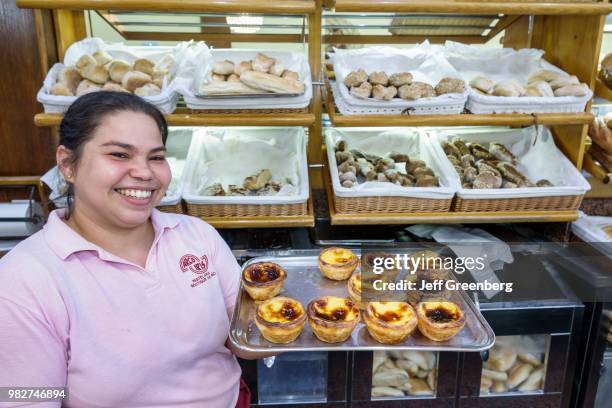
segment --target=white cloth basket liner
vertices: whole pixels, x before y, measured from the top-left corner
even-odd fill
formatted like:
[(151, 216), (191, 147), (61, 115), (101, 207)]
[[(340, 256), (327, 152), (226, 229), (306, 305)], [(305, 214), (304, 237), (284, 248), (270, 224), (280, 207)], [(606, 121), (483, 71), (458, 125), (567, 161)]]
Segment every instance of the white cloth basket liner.
[(159, 205), (174, 205), (180, 203), (182, 198), (184, 179), (184, 170), (193, 133), (197, 130), (197, 128), (185, 127), (170, 127), (166, 145), (166, 157), (172, 172), (172, 180), (166, 194), (161, 200)]
[[(184, 172), (184, 182), (183, 199), (189, 204), (294, 204), (307, 202), (309, 194), (308, 168), (306, 154), (307, 139), (303, 127), (207, 127), (194, 132)], [(293, 189), (289, 186), (285, 187), (275, 196), (208, 196), (200, 194), (200, 191), (218, 181), (226, 188), (228, 184), (242, 185), (243, 179), (265, 168), (270, 169), (274, 182), (288, 178), (292, 181)]]
[[(333, 64), (337, 88), (334, 92), (334, 97), (336, 104), (345, 110), (345, 114), (358, 113), (400, 113), (407, 109), (414, 109), (414, 113), (445, 114), (462, 112), (468, 97), (468, 90), (461, 94), (447, 94), (431, 98), (424, 98), (413, 101), (409, 101), (397, 98), (390, 101), (382, 101), (371, 98), (366, 99), (354, 96), (344, 84), (344, 80), (351, 71), (363, 69), (369, 74), (376, 71), (384, 71), (389, 75), (400, 72), (410, 72), (413, 76), (413, 80), (428, 83), (434, 87), (442, 78), (447, 77), (461, 78), (459, 74), (445, 59), (439, 47), (432, 47), (426, 42), (410, 49), (398, 49), (384, 46), (345, 50), (336, 49), (333, 60)], [(442, 109), (435, 109), (438, 105)]]
[(461, 187), (459, 175), (451, 165), (452, 175), (458, 187), (457, 196), (466, 199), (500, 199), (557, 196), (576, 195), (584, 195), (590, 188), (589, 184), (571, 162), (556, 146), (551, 132), (545, 126), (533, 126), (521, 129), (480, 128), (476, 130), (472, 128), (452, 129), (430, 132), (433, 147), (439, 157), (445, 160), (450, 164), (440, 144), (443, 140), (449, 141), (454, 136), (459, 136), (467, 142), (482, 143), (486, 148), (490, 142), (500, 143), (507, 147), (518, 159), (517, 168), (530, 179), (534, 182), (540, 179), (547, 179), (553, 183), (555, 187), (535, 187), (496, 189), (465, 189)]
[[(437, 199), (447, 199), (452, 198), (457, 187), (455, 179), (450, 177), (452, 171), (454, 171), (449, 162), (440, 159), (433, 149), (426, 132), (413, 128), (370, 128), (366, 129), (354, 128), (329, 128), (324, 131), (330, 172), (334, 194), (340, 197), (390, 196)], [(414, 159), (418, 158), (425, 161), (439, 179), (441, 187), (403, 187), (391, 183), (374, 181), (361, 183), (351, 188), (341, 187), (334, 150), (335, 144), (341, 139), (347, 142), (349, 150), (356, 149), (383, 157), (394, 151), (407, 154)]]
[[(197, 43), (190, 49), (177, 77), (177, 87), (189, 108), (196, 109), (298, 109), (307, 107), (312, 99), (312, 83), (310, 67), (306, 58), (303, 54), (295, 52), (264, 50), (216, 49), (210, 50), (202, 43)], [(253, 59), (258, 52), (281, 61), (286, 68), (298, 73), (305, 86), (305, 91), (302, 95), (290, 97), (277, 96), (272, 98), (268, 97), (260, 98), (255, 97), (243, 98), (199, 98), (195, 96), (196, 91), (206, 79), (210, 73), (214, 62), (227, 59), (237, 64), (242, 61)]]
[(179, 43), (176, 47), (154, 46), (128, 46), (122, 43), (106, 43), (98, 38), (88, 38), (70, 45), (64, 58), (64, 62), (54, 64), (46, 75), (42, 86), (37, 94), (37, 101), (41, 103), (46, 113), (64, 113), (77, 98), (76, 96), (60, 96), (48, 94), (50, 90), (56, 82), (57, 75), (64, 66), (74, 66), (80, 57), (84, 54), (91, 54), (99, 50), (104, 50), (116, 59), (122, 59), (132, 64), (137, 58), (147, 58), (156, 63), (169, 54), (174, 55), (175, 61), (169, 73), (164, 79), (162, 89), (159, 95), (143, 97), (143, 99), (155, 105), (162, 113), (169, 114), (175, 110), (178, 99), (178, 94), (175, 89), (173, 79), (177, 72), (180, 61), (189, 43)]
[[(483, 75), (495, 82), (506, 79), (514, 79), (526, 85), (530, 75), (540, 70), (549, 70), (568, 75), (567, 73), (543, 59), (544, 51), (535, 49), (525, 49), (517, 50), (506, 48), (500, 49), (472, 46), (450, 41), (446, 41), (443, 50), (444, 54), (449, 63), (455, 68), (468, 85), (470, 80), (479, 75)], [(584, 112), (587, 103), (593, 96), (592, 90), (584, 97), (569, 96), (561, 97), (506, 97), (480, 94), (469, 87), (469, 95), (466, 107), (469, 111), (475, 114), (508, 113), (559, 113)]]
[(590, 216), (580, 212), (580, 216), (578, 220), (572, 223), (572, 232), (581, 239), (586, 242), (589, 243), (603, 253), (612, 258), (612, 238), (608, 237), (603, 229), (612, 225), (612, 217), (596, 216)]

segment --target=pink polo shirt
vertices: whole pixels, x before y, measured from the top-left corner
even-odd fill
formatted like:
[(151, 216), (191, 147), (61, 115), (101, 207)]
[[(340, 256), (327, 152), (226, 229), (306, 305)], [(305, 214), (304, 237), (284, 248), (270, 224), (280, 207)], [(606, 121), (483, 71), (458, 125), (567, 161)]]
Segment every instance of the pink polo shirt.
[[(63, 407), (234, 407), (238, 396), (241, 369), (231, 352), (224, 346), (229, 330), (229, 314), (233, 308), (240, 281), (240, 268), (227, 245), (214, 228), (197, 218), (154, 211), (151, 216), (156, 236), (144, 268), (116, 256), (84, 239), (61, 220), (62, 210), (52, 212), (44, 229), (25, 240), (0, 260), (0, 386), (66, 386), (70, 395)], [(35, 406), (59, 407), (60, 403), (46, 403)]]

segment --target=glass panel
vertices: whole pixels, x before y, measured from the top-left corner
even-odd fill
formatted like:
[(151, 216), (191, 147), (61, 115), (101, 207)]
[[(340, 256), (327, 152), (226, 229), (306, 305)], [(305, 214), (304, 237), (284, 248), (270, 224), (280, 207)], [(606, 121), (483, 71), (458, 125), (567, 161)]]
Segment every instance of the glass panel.
[(437, 381), (437, 366), (438, 354), (433, 352), (425, 351), (374, 351), (373, 358), (372, 399), (407, 398), (434, 397), (436, 391)]
[(495, 346), (489, 351), (489, 359), (483, 366), (480, 389), (480, 395), (511, 393), (535, 393), (542, 392), (545, 378), (550, 338), (548, 334), (535, 335), (505, 336), (497, 337)]
[(328, 352), (297, 352), (283, 354), (276, 357), (273, 365), (269, 368), (265, 366), (263, 360), (258, 360), (257, 366), (258, 374), (258, 395), (260, 404), (283, 403), (296, 403), (325, 402), (327, 397)]
[(601, 375), (599, 380), (599, 384), (597, 390), (596, 398), (594, 406), (596, 408), (603, 408), (608, 407), (612, 398), (612, 352), (608, 351), (604, 354), (603, 365), (601, 371)]

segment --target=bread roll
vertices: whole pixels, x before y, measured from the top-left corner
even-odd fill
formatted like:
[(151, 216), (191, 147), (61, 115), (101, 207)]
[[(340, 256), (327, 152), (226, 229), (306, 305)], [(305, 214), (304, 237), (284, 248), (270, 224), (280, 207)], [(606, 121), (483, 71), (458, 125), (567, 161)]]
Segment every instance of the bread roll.
[(128, 91), (133, 92), (137, 89), (152, 81), (150, 76), (140, 71), (129, 71), (123, 76), (122, 83), (123, 88), (127, 89)]
[(372, 85), (368, 82), (363, 82), (358, 86), (354, 86), (350, 88), (350, 94), (355, 96), (359, 98), (363, 98), (366, 99), (370, 97), (372, 92)]
[(399, 386), (405, 383), (409, 380), (409, 376), (403, 369), (393, 368), (382, 372), (378, 372), (373, 375), (372, 379), (372, 383), (373, 387), (388, 387)]
[(493, 95), (499, 96), (512, 97), (518, 97), (524, 95), (526, 91), (524, 87), (517, 81), (512, 79), (508, 80), (501, 81), (494, 86)]
[(213, 73), (211, 76), (211, 81), (214, 82), (222, 82), (226, 81), (226, 77), (225, 75)]
[(576, 76), (565, 76), (567, 77), (562, 77), (549, 83), (552, 89), (555, 90), (559, 88), (560, 88), (573, 85), (578, 85), (581, 83), (580, 82)]
[(372, 92), (373, 99), (389, 101), (393, 99), (397, 94), (397, 89), (393, 86), (386, 87), (382, 85), (374, 85)]
[(168, 74), (175, 62), (175, 58), (170, 54), (167, 54), (159, 61), (155, 64), (154, 69), (154, 75), (156, 70), (157, 71), (163, 74)]
[(286, 70), (282, 73), (281, 77), (287, 79), (298, 81), (299, 81), (299, 74), (296, 72), (290, 70)]
[(410, 389), (409, 394), (415, 396), (422, 396), (431, 395), (432, 391), (427, 384), (423, 379), (415, 378), (409, 378)]
[(151, 61), (147, 59), (143, 58), (141, 59), (137, 59), (134, 63), (133, 69), (134, 71), (138, 71), (146, 74), (149, 76), (153, 75), (155, 64)]
[(121, 60), (115, 60), (110, 63), (108, 68), (109, 74), (111, 79), (118, 83), (122, 83), (123, 77), (127, 72), (131, 70), (131, 66), (128, 62)]
[(547, 82), (543, 81), (530, 82), (527, 87), (525, 96), (548, 97), (554, 97), (554, 93), (551, 87)]
[(92, 54), (93, 57), (96, 61), (97, 65), (105, 65), (113, 60), (113, 57), (106, 52), (102, 50), (98, 50)]
[(102, 90), (102, 88), (100, 85), (86, 79), (83, 79), (77, 88), (76, 92), (76, 96), (80, 96), (85, 94)]
[(133, 93), (141, 97), (152, 96), (158, 95), (161, 93), (161, 89), (156, 85), (152, 83), (148, 83), (143, 86), (135, 89)]
[(389, 77), (389, 83), (394, 86), (398, 88), (404, 85), (408, 85), (412, 82), (413, 78), (412, 74), (408, 72), (402, 72), (393, 74)]
[(285, 70), (284, 66), (281, 62), (277, 60), (274, 65), (271, 66), (273, 67), (270, 67), (269, 73), (273, 75), (280, 76), (282, 75)]
[(226, 80), (228, 82), (240, 82), (240, 78), (239, 76), (235, 74), (232, 74), (228, 76)]
[(96, 61), (91, 55), (85, 54), (77, 61), (76, 67), (79, 73), (82, 77), (91, 81), (99, 84), (103, 84), (108, 81), (109, 76), (108, 72), (104, 66), (97, 65)]
[(534, 391), (541, 388), (541, 384), (544, 374), (544, 368), (540, 368), (533, 371), (523, 383), (519, 386), (518, 390), (522, 392)]
[(252, 66), (251, 61), (241, 61), (239, 64), (235, 65), (234, 72), (235, 74), (240, 76), (244, 72), (248, 71), (253, 70)]
[(62, 96), (74, 96), (74, 93), (64, 84), (60, 82), (55, 83), (49, 92), (51, 95)]
[(396, 388), (390, 387), (373, 387), (371, 393), (371, 397), (402, 397), (404, 396), (404, 392)]
[(114, 82), (109, 81), (103, 85), (102, 90), (106, 91), (125, 92), (130, 92), (124, 88), (119, 84)]
[(551, 82), (556, 80), (564, 76), (566, 76), (562, 74), (554, 71), (548, 70), (541, 70), (529, 76), (528, 81), (529, 83), (534, 82), (540, 81)]
[(250, 94), (256, 94), (264, 92), (264, 91), (258, 89), (252, 88), (248, 86), (242, 82), (220, 82), (211, 82), (202, 86), (200, 90), (202, 94), (209, 95), (227, 95)]
[(251, 61), (253, 70), (258, 72), (267, 73), (272, 66), (276, 61), (275, 59), (268, 57), (264, 54), (258, 53), (255, 58)]
[(373, 85), (378, 85), (387, 86), (389, 81), (389, 79), (386, 73), (382, 72), (372, 72), (368, 77), (368, 81)]
[(588, 88), (583, 84), (570, 85), (555, 89), (554, 95), (558, 97), (567, 96), (575, 96), (580, 97), (588, 95)]
[(482, 376), (490, 378), (492, 380), (501, 381), (505, 381), (509, 378), (506, 372), (503, 372), (491, 370), (484, 368), (483, 368), (482, 372)]
[(511, 348), (501, 347), (494, 347), (490, 353), (489, 359), (487, 362), (487, 367), (493, 370), (504, 372), (508, 370), (513, 366), (517, 359), (517, 354)]
[(471, 87), (482, 92), (486, 94), (489, 94), (493, 92), (494, 84), (491, 80), (483, 76), (477, 76), (472, 79), (469, 84)]
[(76, 90), (82, 78), (76, 69), (71, 67), (63, 67), (59, 72), (57, 76), (57, 82), (61, 84), (67, 88), (73, 96), (76, 92)]
[(159, 87), (161, 89), (163, 86), (163, 80), (165, 75), (167, 75), (162, 71), (158, 71), (157, 69), (153, 72), (152, 79), (152, 83)]
[(240, 78), (242, 82), (251, 87), (277, 93), (303, 93), (305, 89), (304, 84), (298, 81), (283, 78), (261, 72), (253, 71), (247, 71), (242, 74)]
[(214, 74), (223, 75), (228, 75), (234, 73), (234, 64), (232, 61), (225, 59), (227, 60), (219, 61), (215, 62), (213, 66), (212, 71)]
[(531, 364), (535, 366), (537, 366), (541, 364), (541, 362), (540, 358), (539, 358), (534, 355), (530, 353), (518, 353), (518, 359), (523, 362)]
[(510, 370), (508, 379), (507, 384), (508, 388), (512, 389), (516, 387), (520, 384), (527, 379), (533, 370), (533, 366), (525, 363), (521, 363), (514, 367)]

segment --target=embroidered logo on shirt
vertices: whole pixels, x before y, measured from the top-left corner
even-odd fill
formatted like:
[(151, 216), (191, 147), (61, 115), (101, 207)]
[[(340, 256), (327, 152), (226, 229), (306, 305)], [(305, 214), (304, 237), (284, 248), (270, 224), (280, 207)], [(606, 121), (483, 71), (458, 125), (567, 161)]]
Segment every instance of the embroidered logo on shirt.
[(187, 254), (182, 256), (179, 262), (179, 265), (182, 272), (185, 272), (189, 270), (198, 275), (192, 280), (191, 287), (194, 287), (204, 283), (214, 276), (216, 276), (216, 272), (212, 271), (208, 271), (208, 259), (206, 255), (204, 255), (200, 258), (191, 254)]

